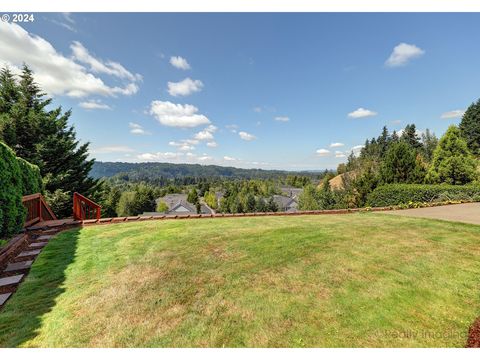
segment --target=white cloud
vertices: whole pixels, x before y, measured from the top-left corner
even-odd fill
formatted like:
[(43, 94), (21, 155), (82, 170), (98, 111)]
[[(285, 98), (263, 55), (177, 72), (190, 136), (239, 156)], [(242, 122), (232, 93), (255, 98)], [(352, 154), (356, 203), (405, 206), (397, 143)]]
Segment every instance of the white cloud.
[(251, 141), (256, 139), (256, 136), (253, 135), (243, 131), (241, 131), (237, 134), (239, 134), (240, 138), (246, 141)]
[(139, 160), (148, 161), (160, 161), (171, 160), (179, 158), (179, 157), (184, 154), (181, 153), (165, 152), (158, 152), (154, 153), (143, 153), (138, 155), (137, 157)]
[(343, 147), (344, 145), (345, 144), (338, 142), (334, 142), (336, 143), (331, 143), (330, 146), (330, 148), (334, 148)]
[(393, 51), (388, 59), (386, 60), (385, 65), (389, 67), (396, 67), (405, 65), (411, 60), (418, 57), (422, 56), (425, 52), (424, 50), (420, 48), (415, 45), (403, 43), (401, 43), (394, 47)]
[(95, 73), (102, 73), (116, 77), (122, 79), (126, 79), (133, 82), (140, 81), (142, 80), (142, 76), (138, 74), (133, 74), (122, 66), (121, 64), (109, 60), (105, 61), (98, 59), (91, 55), (87, 49), (78, 41), (74, 41), (70, 47), (72, 51), (73, 58), (79, 62), (89, 66), (91, 71)]
[[(92, 73), (81, 63), (76, 62), (76, 57), (66, 57), (60, 53), (46, 40), (38, 36), (29, 33), (17, 24), (4, 22), (0, 22), (0, 63), (10, 66), (17, 73), (24, 62), (28, 64), (34, 72), (35, 81), (50, 95), (64, 95), (79, 98), (94, 95), (108, 96), (125, 95), (132, 95), (138, 91), (138, 85), (132, 81), (122, 87), (108, 85), (100, 78)], [(118, 74), (120, 63), (110, 63), (109, 70), (116, 68)], [(136, 75), (131, 75), (137, 79)]]
[(204, 155), (197, 157), (198, 160), (202, 162), (207, 161), (213, 160), (213, 157), (207, 155)]
[(392, 123), (391, 124), (397, 125), (395, 124), (401, 124), (402, 122), (402, 120), (394, 120), (390, 122)]
[(449, 111), (442, 114), (441, 117), (442, 119), (446, 119), (459, 118), (463, 117), (465, 110), (451, 110), (453, 111)]
[(131, 128), (130, 133), (137, 135), (151, 135), (151, 133), (144, 130), (142, 126), (141, 125), (136, 123), (130, 122), (129, 124), (130, 130)]
[(214, 139), (214, 137), (213, 132), (214, 134), (217, 130), (217, 127), (213, 125), (210, 125), (203, 130), (199, 132), (194, 135), (194, 139), (198, 141), (213, 141)]
[(179, 82), (168, 82), (168, 93), (172, 96), (187, 96), (193, 93), (201, 91), (203, 87), (203, 83), (199, 80), (194, 80), (187, 78)]
[(364, 147), (364, 145), (355, 145), (357, 146), (353, 146), (351, 149), (351, 151), (355, 154), (361, 153), (360, 152)]
[(228, 156), (224, 156), (223, 159), (226, 161), (236, 161), (236, 158)]
[(256, 107), (254, 107), (253, 110), (254, 112), (261, 113), (262, 111), (262, 107), (258, 106)]
[(209, 140), (213, 140), (214, 138), (213, 134), (210, 132), (206, 130), (204, 130), (199, 132), (194, 135), (194, 139), (201, 141)]
[(284, 122), (288, 122), (290, 120), (289, 117), (285, 116), (278, 116), (274, 118), (277, 121)]
[(191, 151), (195, 149), (195, 147), (185, 141), (178, 142), (172, 141), (170, 141), (169, 144), (171, 146), (177, 147), (180, 151)]
[(189, 64), (186, 59), (179, 56), (172, 56), (170, 59), (170, 64), (176, 68), (184, 70), (187, 70), (191, 68)]
[(50, 19), (51, 22), (55, 24), (63, 27), (75, 33), (77, 32), (75, 25), (76, 23), (71, 14), (72, 13), (61, 13), (59, 16), (60, 20), (54, 19)]
[(335, 157), (338, 158), (342, 158), (346, 157), (346, 154), (344, 152), (340, 151), (335, 151)]
[(209, 143), (208, 141), (206, 145), (209, 147), (214, 148), (218, 146), (218, 144), (214, 141), (210, 141)]
[(90, 101), (86, 101), (79, 103), (79, 106), (85, 109), (89, 110), (93, 110), (97, 109), (102, 110), (111, 110), (111, 108), (109, 105), (105, 104), (98, 100), (88, 100)]
[(122, 153), (135, 152), (135, 150), (127, 146), (121, 145), (114, 145), (110, 146), (107, 146), (94, 149), (90, 150), (92, 154), (98, 154), (117, 153)]
[(331, 152), (327, 149), (319, 149), (315, 151), (318, 156), (326, 156), (330, 155)]
[(149, 113), (157, 119), (162, 125), (174, 127), (186, 128), (190, 128), (202, 125), (209, 124), (210, 120), (203, 114), (197, 114), (198, 110), (195, 106), (187, 104), (184, 105), (180, 104), (175, 104), (168, 101), (163, 101), (155, 100), (157, 101), (152, 101)]
[(377, 115), (377, 112), (362, 108), (362, 106), (354, 111), (349, 113), (348, 116), (348, 117), (353, 118), (360, 118), (371, 117)]
[(151, 162), (159, 161), (163, 161), (171, 163), (186, 163), (213, 162), (214, 158), (205, 153), (200, 155), (190, 152), (155, 152), (151, 153), (142, 153), (137, 156), (137, 160)]

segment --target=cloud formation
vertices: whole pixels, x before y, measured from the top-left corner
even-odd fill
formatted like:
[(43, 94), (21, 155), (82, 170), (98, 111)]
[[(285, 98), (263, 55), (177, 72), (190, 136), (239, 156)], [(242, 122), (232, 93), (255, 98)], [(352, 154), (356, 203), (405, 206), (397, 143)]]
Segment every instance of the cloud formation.
[(330, 148), (334, 148), (343, 147), (344, 145), (345, 144), (338, 142), (334, 142), (336, 143), (331, 143), (330, 146)]
[[(65, 95), (70, 97), (79, 98), (95, 95), (106, 96), (129, 95), (135, 94), (138, 90), (137, 82), (140, 81), (141, 76), (130, 72), (117, 62), (103, 62), (91, 56), (84, 46), (77, 42), (72, 43), (72, 51), (78, 51), (71, 57), (67, 57), (58, 52), (50, 43), (41, 37), (29, 33), (20, 26), (14, 23), (0, 22), (0, 63), (8, 65), (12, 70), (18, 73), (23, 63), (28, 64), (34, 72), (35, 81), (50, 95)], [(108, 86), (97, 74), (109, 75), (123, 81), (123, 86)]]
[(407, 64), (413, 59), (417, 58), (423, 55), (425, 52), (424, 50), (416, 46), (416, 45), (404, 43), (401, 43), (394, 47), (393, 51), (388, 59), (386, 60), (385, 65), (388, 67), (396, 67), (403, 66)]
[(188, 70), (192, 68), (190, 66), (186, 59), (179, 56), (172, 56), (170, 59), (170, 64), (176, 68), (183, 70)]
[(465, 110), (453, 110), (451, 111), (446, 112), (442, 114), (441, 113), (441, 118), (444, 119), (462, 118), (465, 112)]
[(89, 101), (80, 102), (79, 105), (80, 107), (85, 109), (88, 110), (111, 110), (111, 107), (108, 105), (103, 103), (99, 100), (87, 100)]
[(289, 117), (285, 116), (278, 116), (273, 119), (280, 122), (287, 122), (291, 119)]
[(191, 128), (206, 124), (210, 124), (210, 120), (203, 114), (198, 114), (198, 108), (192, 105), (186, 104), (184, 105), (171, 103), (173, 102), (156, 100), (151, 102), (149, 113), (154, 117), (163, 125), (172, 127)]
[(321, 157), (327, 156), (331, 154), (330, 150), (326, 149), (318, 149), (317, 151), (316, 149), (316, 154)]
[(135, 135), (150, 135), (150, 133), (144, 130), (143, 126), (142, 126), (139, 124), (132, 122), (129, 123), (130, 133), (131, 133)]
[(202, 81), (198, 80), (194, 80), (187, 78), (179, 82), (168, 82), (168, 93), (172, 96), (187, 96), (193, 93), (201, 91), (204, 85), (203, 85)]
[(361, 107), (349, 113), (348, 116), (348, 117), (353, 118), (362, 118), (376, 116), (377, 114), (377, 112), (362, 108), (363, 107)]
[(241, 131), (238, 133), (241, 139), (247, 141), (251, 141), (256, 139), (256, 136), (255, 136), (244, 131)]

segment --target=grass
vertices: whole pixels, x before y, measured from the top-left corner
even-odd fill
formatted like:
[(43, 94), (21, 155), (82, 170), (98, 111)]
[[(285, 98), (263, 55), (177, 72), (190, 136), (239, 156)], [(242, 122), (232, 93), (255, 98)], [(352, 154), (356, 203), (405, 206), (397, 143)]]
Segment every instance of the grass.
[(431, 347), (464, 347), (468, 328), (480, 312), (480, 226), (371, 213), (322, 216), (274, 217), (140, 222), (90, 227), (63, 232), (52, 240), (35, 262), (30, 273), (17, 292), (0, 313), (0, 346), (7, 347)]

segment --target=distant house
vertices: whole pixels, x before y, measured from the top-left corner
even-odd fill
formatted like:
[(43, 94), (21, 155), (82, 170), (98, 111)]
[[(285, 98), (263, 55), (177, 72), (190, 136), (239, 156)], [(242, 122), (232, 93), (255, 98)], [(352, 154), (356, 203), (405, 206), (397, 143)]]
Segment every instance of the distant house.
[(298, 199), (299, 195), (303, 192), (303, 189), (302, 188), (298, 188), (286, 186), (284, 186), (280, 188), (282, 194), (295, 200), (298, 201)]
[[(161, 198), (156, 199), (156, 203), (157, 205), (162, 202), (168, 206), (169, 210), (164, 213), (168, 214), (177, 214), (186, 215), (197, 214), (197, 210), (196, 205), (191, 203), (187, 201), (187, 194), (169, 194)], [(211, 214), (214, 212), (206, 205), (201, 203), (200, 208), (200, 214)]]
[(287, 196), (279, 195), (274, 195), (273, 198), (274, 202), (276, 203), (278, 207), (278, 211), (283, 212), (296, 212), (298, 209), (298, 201), (295, 199)]

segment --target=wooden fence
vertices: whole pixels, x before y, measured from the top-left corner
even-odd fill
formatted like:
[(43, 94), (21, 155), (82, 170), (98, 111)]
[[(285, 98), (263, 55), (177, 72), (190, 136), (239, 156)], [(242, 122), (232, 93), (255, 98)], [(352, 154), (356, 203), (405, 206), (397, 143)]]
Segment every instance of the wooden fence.
[(94, 219), (99, 220), (101, 216), (101, 206), (92, 201), (84, 196), (80, 194), (75, 192), (73, 198), (73, 215), (75, 220), (87, 220)]
[(21, 199), (23, 204), (27, 210), (27, 214), (25, 222), (24, 227), (30, 226), (35, 223), (50, 220), (57, 220), (55, 215), (50, 208), (46, 202), (44, 198), (40, 193), (25, 196)]

